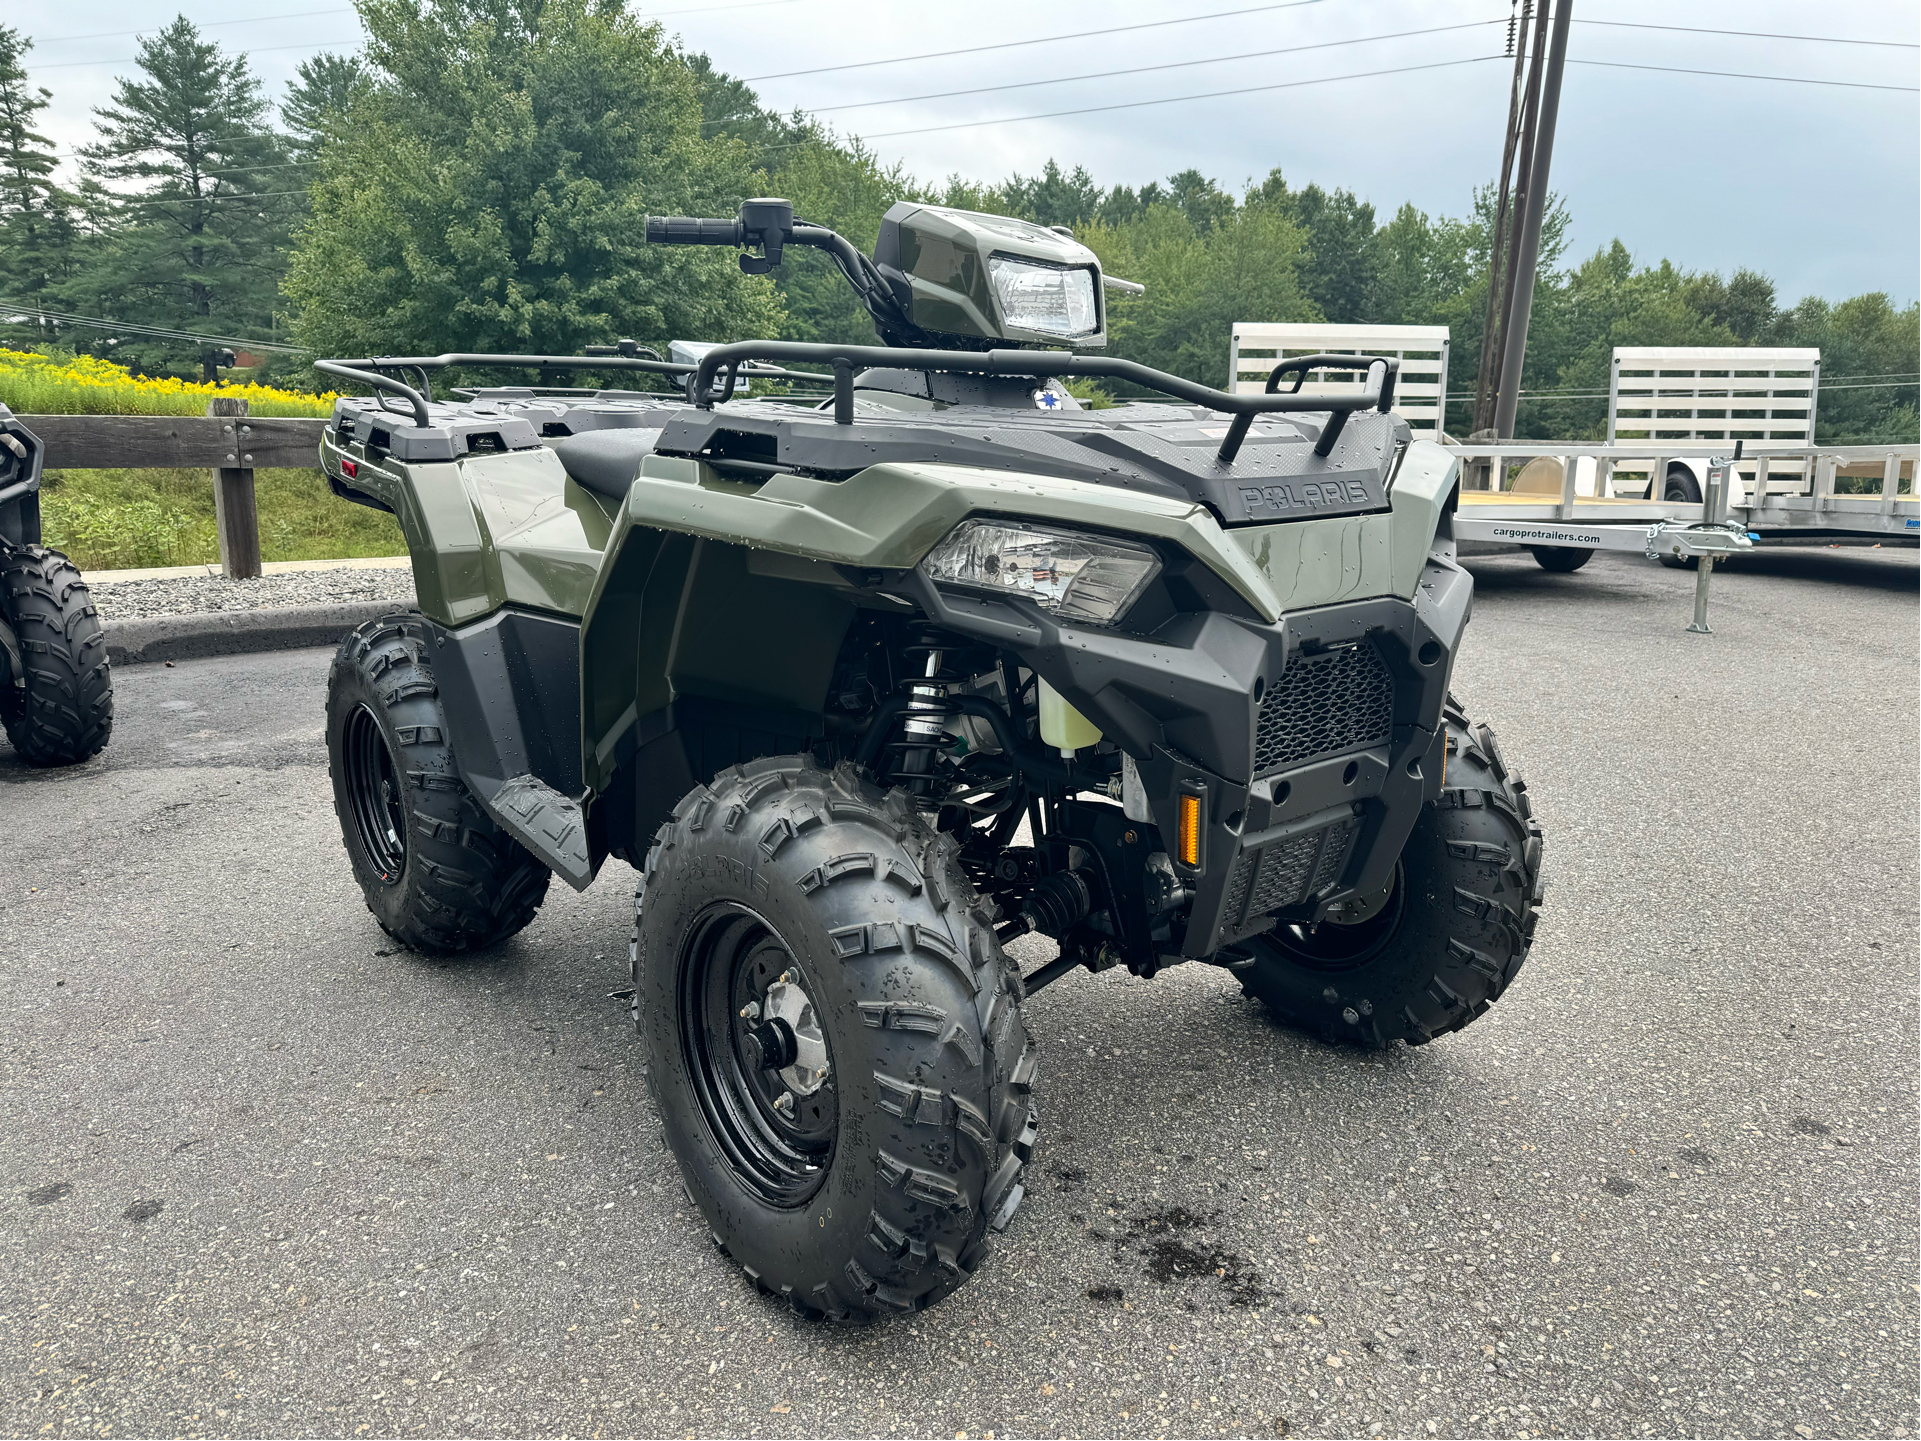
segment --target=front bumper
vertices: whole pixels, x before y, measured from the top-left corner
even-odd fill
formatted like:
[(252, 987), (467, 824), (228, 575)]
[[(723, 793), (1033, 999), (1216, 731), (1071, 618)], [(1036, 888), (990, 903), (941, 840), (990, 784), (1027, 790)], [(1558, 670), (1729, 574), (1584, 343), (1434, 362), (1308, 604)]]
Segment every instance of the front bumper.
[[(1183, 791), (1201, 796), (1205, 827), (1199, 865), (1175, 868), (1192, 899), (1170, 942), (1182, 958), (1199, 958), (1269, 926), (1274, 912), (1313, 919), (1344, 899), (1383, 889), (1423, 803), (1439, 795), (1445, 751), (1444, 706), (1451, 670), (1471, 606), (1472, 578), (1450, 559), (1430, 555), (1411, 599), (1384, 597), (1291, 612), (1272, 625), (1216, 612), (1182, 614), (1150, 636), (1056, 625), (1032, 608), (961, 598), (923, 583), (914, 598), (940, 623), (1010, 648), (1133, 757), (1154, 814), (1166, 835)], [(1156, 958), (1128, 956), (1130, 963), (1153, 965)]]

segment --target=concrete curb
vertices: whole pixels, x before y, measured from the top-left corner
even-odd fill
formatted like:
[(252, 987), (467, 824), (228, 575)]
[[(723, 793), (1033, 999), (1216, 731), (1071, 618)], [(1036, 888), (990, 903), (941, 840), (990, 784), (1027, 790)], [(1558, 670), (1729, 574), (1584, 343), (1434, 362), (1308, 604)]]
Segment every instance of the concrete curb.
[(415, 609), (402, 602), (390, 600), (197, 613), (106, 622), (104, 627), (110, 664), (121, 666), (336, 644), (344, 634), (365, 622), (393, 612)]

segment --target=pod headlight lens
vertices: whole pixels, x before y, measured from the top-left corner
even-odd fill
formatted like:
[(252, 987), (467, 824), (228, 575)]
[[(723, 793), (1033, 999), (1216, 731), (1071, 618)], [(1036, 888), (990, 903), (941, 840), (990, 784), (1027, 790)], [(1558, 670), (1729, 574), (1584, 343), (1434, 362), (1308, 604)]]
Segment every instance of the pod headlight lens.
[(1092, 268), (1048, 266), (997, 254), (989, 257), (989, 274), (1007, 326), (1065, 338), (1090, 336), (1100, 328)]
[(1160, 571), (1160, 560), (1149, 547), (1126, 541), (1020, 523), (972, 518), (961, 523), (922, 561), (925, 572), (938, 584), (1027, 598), (1062, 620), (1095, 625), (1113, 624), (1135, 602)]

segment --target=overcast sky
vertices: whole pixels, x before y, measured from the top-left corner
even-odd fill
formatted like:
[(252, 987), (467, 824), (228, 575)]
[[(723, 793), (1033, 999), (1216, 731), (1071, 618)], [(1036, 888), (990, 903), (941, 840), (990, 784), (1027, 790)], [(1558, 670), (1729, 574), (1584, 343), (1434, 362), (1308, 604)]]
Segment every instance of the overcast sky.
[[(1405, 200), (1432, 214), (1463, 214), (1473, 186), (1497, 171), (1509, 69), (1501, 54), (1509, 0), (1192, 0), (1119, 0), (1103, 5), (1039, 5), (998, 0), (939, 5), (923, 0), (650, 0), (637, 6), (730, 73), (752, 79), (769, 106), (809, 108), (930, 180), (954, 172), (986, 180), (1038, 170), (1048, 158), (1086, 166), (1100, 183), (1139, 185), (1193, 165), (1231, 190), (1280, 166), (1290, 183), (1349, 187), (1387, 216)], [(1773, 276), (1784, 300), (1886, 290), (1901, 304), (1915, 298), (1921, 239), (1921, 114), (1916, 93), (1921, 16), (1912, 0), (1578, 0), (1570, 58), (1568, 69), (1551, 177), (1573, 212), (1573, 252), (1584, 256), (1618, 235), (1643, 262), (1665, 256), (1690, 269), (1757, 268)], [(133, 31), (168, 21), (178, 7), (139, 0), (85, 0), (12, 11), (36, 42), (27, 64), (55, 96), (45, 127), (65, 152), (90, 138), (91, 107), (106, 101), (134, 54)], [(227, 47), (247, 50), (275, 96), (300, 60), (320, 49), (354, 49), (360, 33), (351, 7), (336, 0), (190, 0), (183, 12)], [(1904, 87), (1882, 90), (1613, 68), (1600, 62)], [(800, 75), (792, 73), (999, 43), (1041, 41), (993, 51)], [(1786, 40), (1592, 23), (1776, 32)], [(1138, 102), (1276, 85), (1291, 87), (1148, 106)], [(1809, 36), (1902, 43), (1905, 48), (1813, 42)], [(1293, 83), (1388, 69), (1403, 72), (1303, 86)], [(1043, 119), (1031, 116), (1122, 103), (1131, 107)], [(1118, 77), (1072, 79), (1120, 70), (1178, 66)], [(1017, 122), (931, 130), (965, 121), (1012, 118)]]

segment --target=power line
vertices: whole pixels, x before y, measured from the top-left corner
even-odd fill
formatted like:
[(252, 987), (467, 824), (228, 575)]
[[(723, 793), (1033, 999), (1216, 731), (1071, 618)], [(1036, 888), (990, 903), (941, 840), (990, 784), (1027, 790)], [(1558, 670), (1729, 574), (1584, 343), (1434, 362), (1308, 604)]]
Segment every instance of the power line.
[(1650, 23), (1597, 20), (1573, 17), (1574, 24), (1655, 30), (1682, 33), (1776, 39), (1813, 43), (1823, 43), (1891, 48), (1921, 49), (1916, 43), (1801, 35), (1654, 24)]
[(1272, 91), (1350, 80), (1461, 66), (1506, 58), (1502, 56), (1475, 56), (1461, 59), (1271, 84), (1150, 100), (1129, 102), (1028, 115), (982, 120), (877, 133), (861, 137), (869, 140), (1099, 113)]
[[(861, 108), (866, 108), (1069, 83), (1301, 53), (1349, 45), (1440, 33), (1507, 23), (1503, 18), (1465, 23), (1299, 46), (1103, 72), (994, 86), (977, 86), (962, 90), (814, 108), (809, 113), (822, 114)], [(730, 122), (716, 121), (708, 124), (724, 124)]]
[(267, 341), (209, 334), (57, 312), (0, 298), (0, 310), (13, 315), (28, 315), (62, 324), (116, 331), (153, 338), (191, 340), (289, 354), (302, 353), (298, 347)]
[(1666, 73), (1758, 80), (1844, 88), (1857, 88), (1905, 93), (1921, 93), (1921, 87), (1891, 85), (1846, 81), (1685, 68), (1570, 58), (1567, 63), (1610, 68), (1623, 68)]
[(742, 77), (743, 83), (756, 83), (767, 80), (788, 78), (987, 52), (1120, 34), (1216, 19), (1285, 10), (1325, 2), (1325, 0), (1282, 0), (1282, 2), (1229, 11), (1181, 17), (1173, 19), (1050, 36), (863, 62), (859, 62), (751, 77)]
[(204, 203), (257, 200), (309, 194), (308, 190), (299, 189), (277, 192), (237, 192), (217, 195), (138, 198), (124, 199), (114, 192), (107, 192), (110, 203), (122, 208), (130, 208), (154, 205), (190, 205)]
[[(251, 48), (239, 53), (242, 58), (255, 54), (280, 51), (310, 49), (319, 50), (360, 43), (357, 37), (351, 40), (328, 42), (291, 44)], [(140, 57), (128, 57), (122, 59), (63, 62), (47, 65), (37, 65), (32, 68), (34, 72), (57, 68), (78, 68), (110, 66), (139, 63)]]
[[(356, 13), (352, 7), (345, 7), (265, 15), (255, 15), (232, 20), (198, 23), (195, 28), (201, 30), (223, 26), (263, 23), (295, 19)], [(668, 16), (799, 3), (799, 0), (745, 0), (745, 3), (705, 6), (663, 11), (635, 12), (636, 18), (644, 20)], [(96, 32), (91, 34), (54, 37), (33, 37), (35, 44), (55, 44), (107, 38), (124, 38), (155, 34), (155, 29), (118, 32)], [(62, 62), (49, 65), (37, 65), (35, 69), (66, 68), (77, 65), (135, 63), (135, 60), (122, 61)], [(254, 48), (263, 50), (301, 48), (296, 46)]]
[[(197, 29), (270, 22), (279, 20), (329, 15), (355, 13), (350, 6), (270, 15), (255, 15), (232, 20), (208, 22), (196, 25)], [(53, 37), (35, 37), (35, 44), (63, 43), (104, 38), (120, 38), (156, 33), (150, 29), (122, 32), (98, 32), (90, 34)]]

